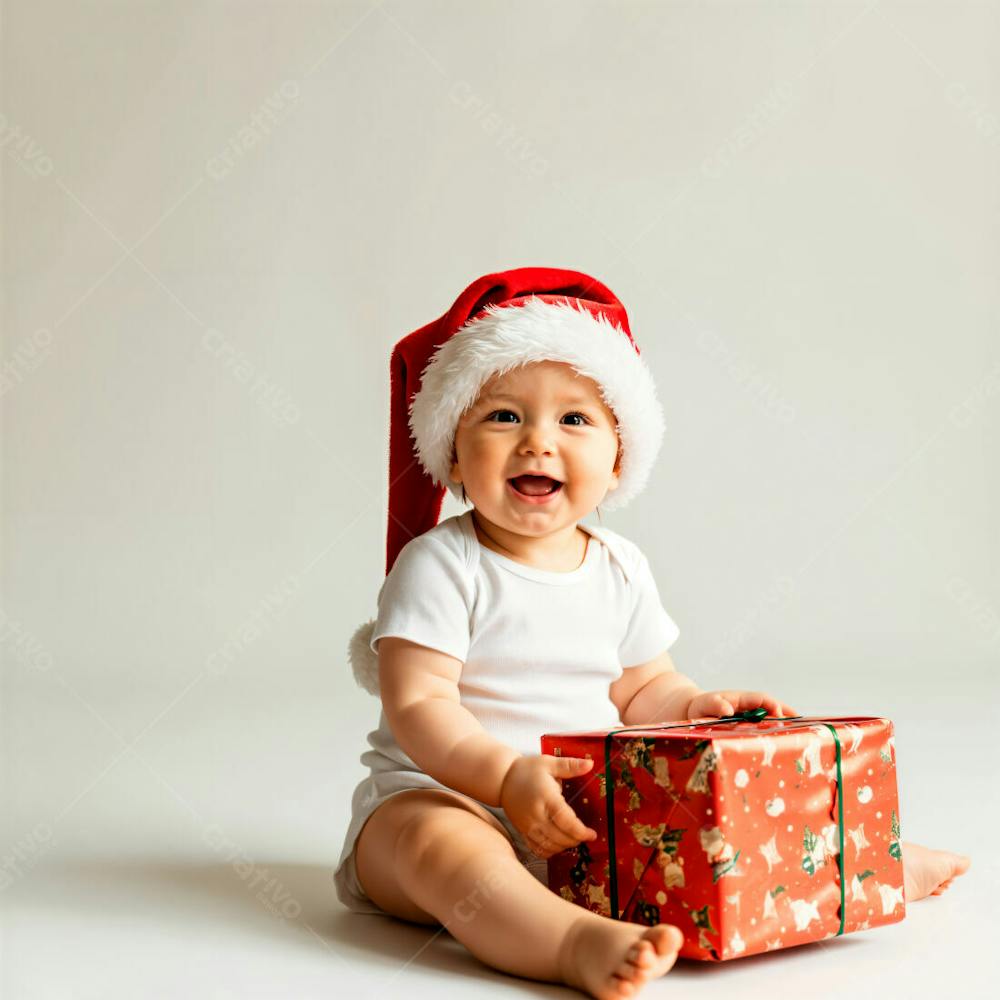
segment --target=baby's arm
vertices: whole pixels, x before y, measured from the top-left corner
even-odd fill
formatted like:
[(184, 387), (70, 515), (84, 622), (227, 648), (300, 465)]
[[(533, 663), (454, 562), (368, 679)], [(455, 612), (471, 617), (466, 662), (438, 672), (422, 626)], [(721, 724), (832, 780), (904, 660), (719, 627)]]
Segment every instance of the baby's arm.
[(692, 680), (677, 671), (668, 652), (664, 651), (654, 659), (646, 663), (625, 668), (620, 678), (611, 685), (609, 694), (625, 726), (656, 722), (681, 721), (688, 718), (687, 707), (695, 696), (703, 692)]
[(381, 700), (391, 729), (399, 745), (422, 770), (443, 784), (491, 806), (499, 806), (501, 786), (511, 764), (522, 755), (512, 748), (489, 736), (471, 712), (461, 705), (458, 684), (463, 664), (456, 658), (402, 638), (386, 636), (380, 639), (378, 647)]
[(379, 643), (381, 699), (388, 722), (401, 748), (429, 775), (448, 787), (503, 810), (534, 852), (543, 858), (586, 839), (596, 839), (597, 833), (581, 822), (562, 795), (561, 781), (584, 773), (592, 767), (593, 760), (541, 754), (524, 755), (487, 734), (477, 719), (461, 704), (458, 683), (463, 663), (454, 657), (398, 637), (383, 637)]
[(691, 680), (676, 670), (668, 652), (664, 651), (652, 661), (624, 669), (621, 677), (610, 686), (610, 696), (626, 726), (730, 715), (761, 706), (773, 717), (798, 715), (797, 711), (765, 692), (731, 690), (704, 692)]

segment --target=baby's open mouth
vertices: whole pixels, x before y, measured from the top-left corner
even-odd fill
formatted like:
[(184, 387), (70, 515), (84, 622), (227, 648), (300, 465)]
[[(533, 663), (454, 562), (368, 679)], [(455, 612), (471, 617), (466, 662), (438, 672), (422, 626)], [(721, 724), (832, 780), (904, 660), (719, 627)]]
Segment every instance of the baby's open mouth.
[(563, 483), (545, 476), (523, 475), (509, 480), (514, 489), (521, 494), (528, 496), (541, 496), (553, 493), (560, 489)]

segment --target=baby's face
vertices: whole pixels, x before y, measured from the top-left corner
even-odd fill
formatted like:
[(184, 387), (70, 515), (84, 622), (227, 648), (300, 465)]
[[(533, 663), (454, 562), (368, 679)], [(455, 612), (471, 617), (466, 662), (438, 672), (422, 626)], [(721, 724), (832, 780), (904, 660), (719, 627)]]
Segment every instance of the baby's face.
[[(455, 441), (455, 460), (450, 474), (453, 481), (464, 485), (467, 498), (486, 518), (503, 528), (522, 535), (543, 536), (576, 523), (596, 508), (608, 491), (617, 488), (619, 476), (617, 422), (594, 381), (576, 373), (568, 364), (543, 360), (516, 368), (487, 382), (476, 401), (460, 419)], [(538, 503), (521, 495), (510, 480), (528, 472), (542, 472), (563, 484), (552, 495)]]

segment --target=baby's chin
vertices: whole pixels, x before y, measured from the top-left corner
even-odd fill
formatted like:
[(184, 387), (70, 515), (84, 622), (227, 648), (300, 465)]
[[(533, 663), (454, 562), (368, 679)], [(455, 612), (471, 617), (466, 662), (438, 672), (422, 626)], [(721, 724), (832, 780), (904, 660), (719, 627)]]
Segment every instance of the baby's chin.
[[(522, 501), (512, 496), (505, 490), (501, 497), (475, 498), (468, 496), (468, 501), (479, 519), (511, 532), (528, 536), (542, 537), (576, 524), (595, 509), (595, 504), (583, 507), (572, 502), (569, 496), (558, 495), (548, 503), (536, 504)], [(564, 486), (560, 493), (566, 492)]]

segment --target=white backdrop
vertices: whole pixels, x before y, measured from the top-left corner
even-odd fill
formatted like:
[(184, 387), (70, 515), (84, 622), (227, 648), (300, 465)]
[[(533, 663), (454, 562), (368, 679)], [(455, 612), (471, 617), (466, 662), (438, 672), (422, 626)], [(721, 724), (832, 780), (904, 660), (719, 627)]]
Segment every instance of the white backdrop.
[[(837, 943), (873, 967), (912, 956), (910, 992), (946, 982), (955, 970), (925, 956), (933, 944), (973, 950), (995, 888), (992, 717), (1000, 648), (997, 276), (1000, 257), (1000, 93), (995, 64), (1000, 6), (974, 3), (241, 3), (5, 1), (0, 96), (3, 247), (3, 809), (4, 996), (321, 996), (348, 974), (360, 989), (438, 989), (458, 969), (480, 988), (534, 986), (491, 974), (437, 940), (415, 929), (341, 915), (329, 882), (377, 702), (354, 686), (345, 652), (351, 629), (372, 614), (384, 570), (390, 348), (400, 337), (444, 312), (467, 282), (486, 272), (531, 264), (578, 268), (603, 280), (624, 302), (667, 411), (668, 436), (647, 492), (603, 521), (648, 552), (666, 608), (682, 628), (673, 659), (702, 686), (768, 689), (805, 712), (880, 714), (897, 720), (903, 837), (972, 854), (973, 872), (897, 927)], [(768, 970), (835, 993), (847, 969), (801, 949)], [(292, 918), (236, 872), (234, 856), (249, 857), (300, 904)], [(751, 991), (763, 973), (748, 961), (700, 982)]]

